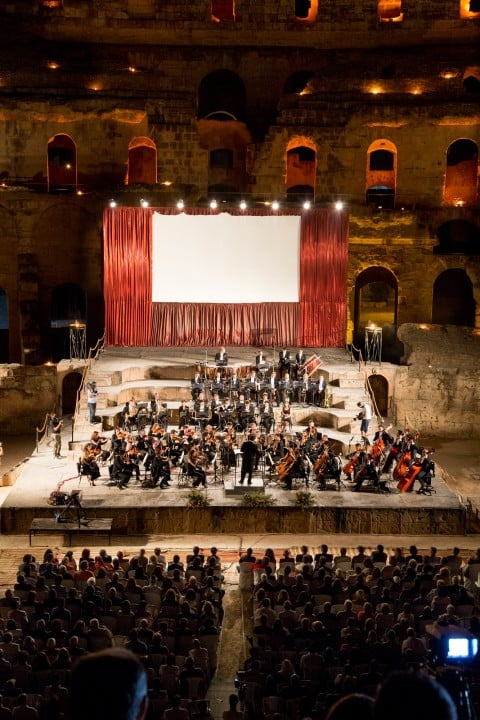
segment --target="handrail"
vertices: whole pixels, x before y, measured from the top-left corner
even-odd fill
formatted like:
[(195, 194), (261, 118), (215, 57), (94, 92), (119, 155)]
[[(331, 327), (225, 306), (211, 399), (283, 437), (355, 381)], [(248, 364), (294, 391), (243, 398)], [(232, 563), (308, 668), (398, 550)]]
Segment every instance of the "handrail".
[[(350, 349), (351, 362), (358, 362), (359, 366), (359, 373), (360, 371), (363, 363), (364, 367), (366, 364), (366, 362), (363, 358), (363, 356), (361, 348), (357, 348), (352, 342), (349, 347)], [(354, 357), (354, 352), (358, 353), (358, 359)]]
[(374, 393), (371, 386), (367, 373), (367, 371), (365, 368), (365, 385), (366, 391), (369, 397), (372, 404), (372, 408), (378, 420), (378, 418), (382, 424), (384, 419), (379, 412), (379, 410), (376, 402)]
[(103, 335), (97, 339), (95, 346), (89, 348), (89, 351), (83, 371), (81, 381), (77, 391), (76, 397), (75, 410), (72, 419), (71, 440), (74, 441), (74, 430), (79, 413), (81, 396), (84, 390), (86, 378), (90, 370), (92, 361), (96, 360), (98, 356), (103, 349), (105, 338), (105, 330)]
[[(47, 435), (48, 431), (50, 418), (52, 414), (53, 410), (51, 412), (47, 412), (44, 419), (42, 427), (36, 427), (36, 452), (39, 453), (39, 444), (42, 439)], [(44, 433), (42, 437), (40, 439), (40, 433)]]

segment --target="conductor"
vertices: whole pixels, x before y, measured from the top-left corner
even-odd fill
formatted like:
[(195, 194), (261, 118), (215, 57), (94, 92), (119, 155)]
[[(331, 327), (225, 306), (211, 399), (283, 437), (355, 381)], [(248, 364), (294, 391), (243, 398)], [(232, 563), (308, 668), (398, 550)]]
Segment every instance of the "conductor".
[(240, 480), (240, 484), (243, 485), (245, 477), (248, 476), (248, 485), (251, 485), (252, 476), (257, 456), (257, 447), (254, 441), (256, 435), (250, 434), (247, 439), (242, 444), (240, 449), (242, 454), (241, 475)]

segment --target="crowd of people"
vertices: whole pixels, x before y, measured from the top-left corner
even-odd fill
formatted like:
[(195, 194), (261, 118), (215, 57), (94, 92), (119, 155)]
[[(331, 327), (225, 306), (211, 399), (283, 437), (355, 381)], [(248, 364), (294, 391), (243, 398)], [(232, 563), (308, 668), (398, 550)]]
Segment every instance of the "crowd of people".
[[(237, 683), (249, 718), (313, 718), (322, 720), (338, 700), (353, 693), (375, 697), (378, 687), (395, 671), (424, 671), (431, 675), (443, 676), (447, 654), (445, 636), (480, 639), (479, 600), (477, 579), (480, 568), (480, 550), (462, 561), (459, 548), (441, 558), (434, 547), (422, 555), (413, 544), (406, 553), (400, 547), (390, 553), (380, 544), (369, 553), (363, 546), (350, 555), (345, 547), (334, 553), (324, 544), (315, 552), (304, 545), (296, 555), (287, 548), (278, 559), (270, 548), (260, 558), (249, 548), (241, 557), (238, 567), (240, 588), (253, 592), (253, 614), (249, 656), (237, 675)], [(463, 680), (468, 680), (471, 705), (480, 705), (480, 661), (475, 658), (465, 667)], [(459, 678), (454, 688), (461, 692)]]
[[(149, 554), (143, 549), (127, 558), (121, 551), (112, 558), (104, 548), (94, 555), (86, 548), (77, 556), (70, 550), (63, 555), (48, 549), (40, 562), (30, 553), (25, 554), (18, 568), (16, 582), (0, 600), (0, 716), (5, 720), (11, 715), (17, 720), (55, 720), (65, 717), (72, 672), (78, 662), (91, 653), (121, 647), (137, 657), (145, 670), (150, 708), (147, 717), (156, 720), (182, 697), (184, 706), (190, 702), (192, 716), (205, 717), (205, 694), (216, 669), (219, 640), (223, 615), (222, 563), (215, 547), (204, 553), (196, 545), (183, 561), (175, 553), (169, 560), (159, 547)], [(15, 709), (26, 705), (35, 709), (22, 714)]]

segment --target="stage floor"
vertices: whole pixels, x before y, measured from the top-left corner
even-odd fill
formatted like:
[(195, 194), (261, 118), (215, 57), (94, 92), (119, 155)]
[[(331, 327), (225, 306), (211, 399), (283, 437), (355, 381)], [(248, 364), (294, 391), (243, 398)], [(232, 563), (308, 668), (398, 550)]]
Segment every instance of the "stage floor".
[[(220, 533), (297, 533), (302, 530), (308, 533), (399, 534), (409, 535), (442, 534), (463, 534), (466, 529), (466, 508), (456, 492), (454, 479), (437, 464), (434, 482), (436, 493), (431, 496), (397, 492), (396, 483), (389, 482), (390, 494), (377, 493), (372, 488), (353, 493), (351, 484), (344, 482), (337, 491), (335, 484), (321, 492), (311, 480), (309, 489), (315, 502), (313, 508), (307, 511), (295, 505), (298, 490), (306, 490), (303, 482), (289, 491), (274, 482), (275, 476), (256, 474), (252, 490), (261, 486), (276, 502), (269, 508), (247, 508), (242, 503), (243, 492), (234, 490), (239, 478), (239, 469), (224, 476), (218, 470), (216, 481), (212, 467), (208, 472), (208, 482), (204, 494), (208, 504), (205, 508), (187, 508), (189, 488), (179, 484), (179, 470), (173, 469), (171, 486), (163, 490), (143, 487), (133, 480), (124, 491), (110, 484), (106, 466), (95, 487), (90, 487), (85, 477), (79, 481), (76, 463), (80, 455), (79, 447), (89, 439), (93, 428), (86, 423), (75, 431), (73, 444), (71, 427), (67, 418), (62, 438), (63, 459), (54, 459), (52, 441), (45, 441), (26, 463), (4, 502), (1, 512), (1, 532), (26, 533), (34, 517), (53, 517), (59, 508), (49, 504), (50, 494), (57, 490), (69, 492), (80, 488), (87, 518), (113, 518), (113, 532), (117, 534), (213, 532)], [(105, 378), (105, 390), (110, 391), (113, 377), (123, 392), (160, 390), (175, 387), (175, 378), (190, 377), (188, 369), (198, 361), (213, 362), (214, 350), (197, 348), (169, 348), (164, 350), (143, 348), (106, 348), (92, 368), (96, 377)], [(335, 389), (356, 406), (354, 393), (358, 391), (351, 382), (355, 374), (364, 376), (343, 349), (317, 349), (322, 361), (321, 371), (329, 378), (342, 376), (345, 386)], [(251, 348), (227, 348), (231, 364), (242, 366), (252, 363), (255, 350)], [(346, 434), (328, 427), (329, 438), (342, 442), (340, 436)], [(346, 413), (351, 421), (352, 411), (331, 409), (338, 414)], [(316, 351), (308, 349), (307, 358)], [(277, 357), (270, 348), (269, 356)], [(371, 434), (377, 427), (372, 423)]]

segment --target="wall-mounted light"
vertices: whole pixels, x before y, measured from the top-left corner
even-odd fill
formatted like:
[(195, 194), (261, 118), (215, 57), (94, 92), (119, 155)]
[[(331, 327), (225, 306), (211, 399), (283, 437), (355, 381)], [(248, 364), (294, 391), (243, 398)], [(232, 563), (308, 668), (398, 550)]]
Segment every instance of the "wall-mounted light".
[(185, 204), (183, 199), (181, 199), (177, 201), (176, 205), (177, 209), (181, 210), (182, 209), (184, 208)]
[(109, 202), (109, 207), (111, 208), (115, 208), (117, 205), (116, 201), (113, 199), (112, 198)]
[(277, 211), (279, 209), (280, 205), (278, 201), (276, 200), (274, 200), (271, 205), (272, 210)]
[(210, 203), (210, 208), (212, 209), (216, 209), (217, 207), (217, 201), (214, 199), (212, 199)]
[(303, 202), (303, 209), (308, 210), (311, 208), (311, 201), (307, 200)]
[(149, 202), (147, 200), (143, 199), (141, 199), (140, 202), (141, 207), (144, 208), (148, 208), (149, 206)]
[(245, 200), (241, 200), (239, 206), (240, 210), (245, 211), (247, 207), (247, 204)]
[(335, 209), (335, 210), (340, 211), (343, 209), (344, 205), (345, 204), (341, 201), (340, 200), (336, 201), (334, 205)]

